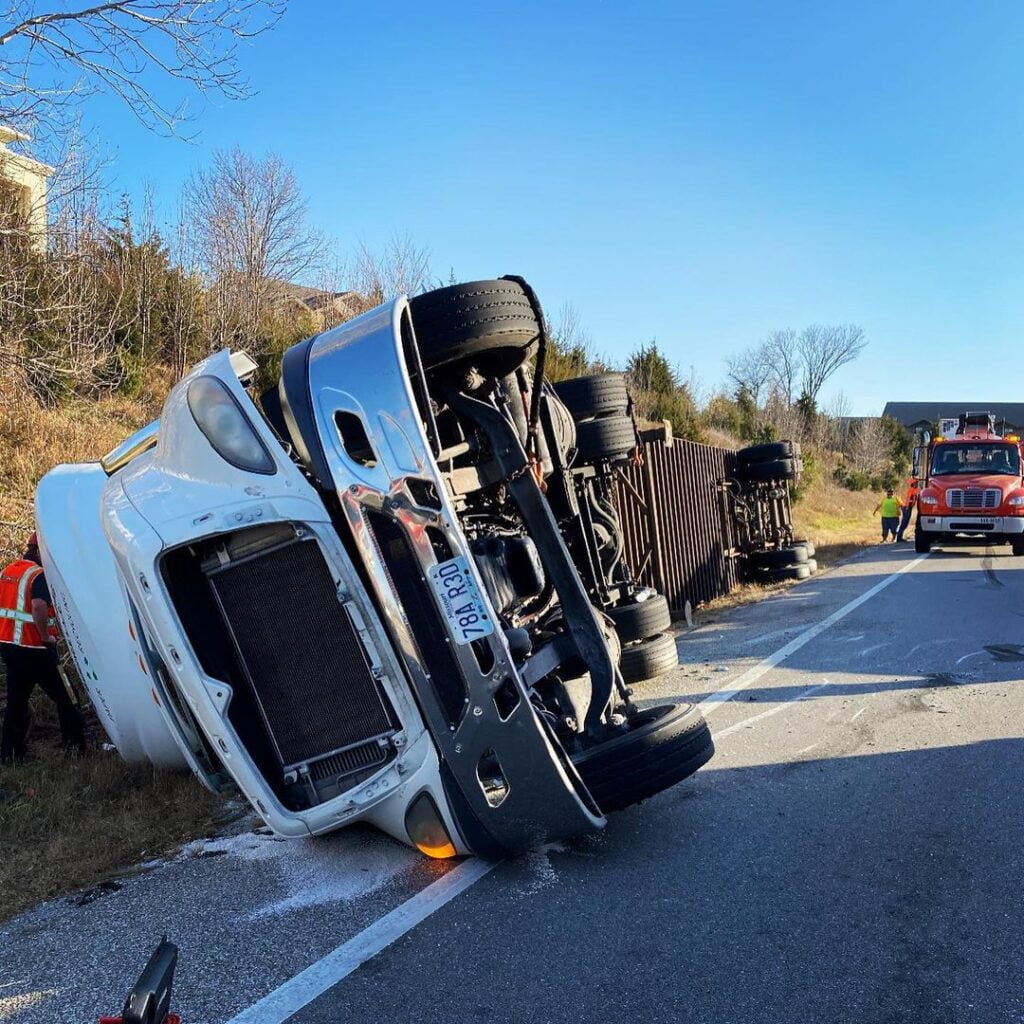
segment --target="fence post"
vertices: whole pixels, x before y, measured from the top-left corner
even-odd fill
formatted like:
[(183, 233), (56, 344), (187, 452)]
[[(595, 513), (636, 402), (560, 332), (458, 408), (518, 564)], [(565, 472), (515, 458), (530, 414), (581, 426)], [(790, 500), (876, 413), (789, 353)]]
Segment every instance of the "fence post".
[(660, 593), (666, 593), (666, 586), (663, 559), (663, 552), (659, 519), (659, 503), (656, 498), (651, 455), (655, 448), (654, 444), (645, 446), (642, 471), (643, 488), (650, 535), (652, 566), (655, 588)]

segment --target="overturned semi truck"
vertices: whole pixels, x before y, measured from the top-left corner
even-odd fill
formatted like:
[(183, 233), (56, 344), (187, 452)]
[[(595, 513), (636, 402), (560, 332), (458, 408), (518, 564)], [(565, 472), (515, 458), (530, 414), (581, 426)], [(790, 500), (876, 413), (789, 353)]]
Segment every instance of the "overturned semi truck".
[(594, 482), (602, 466), (627, 457), (637, 442), (627, 393), (609, 382), (567, 388), (571, 410), (544, 377), (544, 319), (533, 291), (521, 278), (464, 283), (388, 303), (288, 350), (277, 386), (257, 396), (251, 389), (254, 365), (243, 353), (219, 352), (195, 367), (170, 392), (160, 418), (95, 464), (58, 466), (40, 482), (35, 503), (43, 556), (63, 633), (98, 715), (124, 758), (190, 768), (213, 791), (236, 786), (270, 827), (283, 836), (308, 836), (365, 820), (431, 856), (497, 856), (605, 826), (607, 815), (680, 782), (712, 758), (713, 740), (699, 712), (687, 703), (637, 707), (618, 667), (622, 649), (668, 614), (663, 599), (624, 572), (614, 510)]

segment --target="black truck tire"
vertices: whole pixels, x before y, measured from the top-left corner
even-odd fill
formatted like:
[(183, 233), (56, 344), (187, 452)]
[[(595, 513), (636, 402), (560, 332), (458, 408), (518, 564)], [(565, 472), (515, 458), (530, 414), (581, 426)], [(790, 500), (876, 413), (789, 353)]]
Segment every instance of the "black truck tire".
[(1012, 541), (1011, 546), (1012, 554), (1015, 556), (1020, 556), (1024, 555), (1024, 541)]
[(588, 464), (602, 460), (612, 461), (625, 458), (638, 446), (633, 421), (625, 416), (610, 416), (602, 419), (587, 420), (577, 424), (577, 463)]
[(714, 746), (710, 730), (696, 706), (685, 704), (666, 704), (642, 710), (632, 718), (629, 731), (588, 749), (572, 759), (578, 773), (603, 812), (609, 813), (637, 803), (654, 795), (692, 775), (714, 755)]
[(818, 565), (817, 561), (813, 558), (809, 558), (805, 564), (806, 564), (810, 571), (811, 575), (815, 574), (818, 570)]
[(807, 562), (798, 564), (760, 571), (756, 576), (759, 581), (771, 583), (793, 580), (801, 580), (806, 579), (812, 574)]
[(652, 637), (669, 629), (671, 625), (671, 616), (667, 598), (660, 593), (645, 600), (607, 609), (606, 612), (613, 621), (617, 633), (623, 644)]
[(488, 280), (458, 284), (430, 291), (410, 299), (410, 310), (417, 343), (424, 368), (428, 370), (470, 357), (479, 357), (491, 373), (502, 375), (509, 373), (522, 363), (529, 347), (539, 336), (540, 328), (536, 314), (522, 286), (516, 282), (507, 280)]
[(621, 674), (626, 684), (641, 682), (655, 677), (671, 670), (678, 666), (678, 653), (674, 635), (670, 632), (664, 632), (639, 642), (623, 647), (619, 664)]
[(752, 446), (741, 449), (736, 453), (741, 467), (745, 467), (757, 463), (773, 460), (793, 458), (797, 454), (791, 441), (781, 441)]
[(932, 541), (922, 530), (916, 528), (915, 533), (915, 552), (921, 554), (929, 553), (931, 549)]
[(802, 545), (795, 545), (777, 550), (751, 552), (749, 557), (752, 566), (757, 569), (776, 569), (808, 562), (807, 548)]
[(816, 549), (813, 543), (809, 540), (798, 540), (793, 542), (793, 547), (802, 546), (806, 549), (807, 556), (809, 559), (814, 557), (816, 553)]
[(754, 463), (741, 468), (740, 473), (741, 477), (747, 480), (758, 481), (779, 481), (793, 479), (795, 475), (796, 464), (792, 458), (779, 459)]
[(625, 414), (628, 407), (629, 397), (624, 375), (617, 373), (605, 373), (559, 381), (553, 385), (555, 392), (577, 421), (612, 414)]

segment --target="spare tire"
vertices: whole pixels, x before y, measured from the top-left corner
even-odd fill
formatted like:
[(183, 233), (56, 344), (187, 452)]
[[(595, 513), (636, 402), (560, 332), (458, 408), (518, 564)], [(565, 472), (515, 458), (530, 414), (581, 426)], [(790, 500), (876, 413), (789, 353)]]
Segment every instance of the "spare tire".
[(795, 454), (793, 442), (787, 441), (781, 441), (747, 447), (738, 451), (737, 456), (741, 467), (748, 466), (755, 463), (773, 460), (792, 458)]
[(624, 375), (617, 373), (606, 373), (564, 380), (554, 383), (553, 388), (576, 420), (580, 420), (615, 413), (624, 414), (628, 409), (629, 397)]
[(800, 544), (776, 550), (751, 552), (749, 557), (752, 566), (758, 569), (769, 569), (780, 568), (807, 562), (808, 558), (806, 548)]
[(694, 704), (666, 704), (638, 711), (629, 721), (630, 730), (590, 748), (572, 758), (579, 775), (603, 812), (609, 813), (642, 801), (689, 777), (710, 760), (714, 753), (714, 744), (706, 722)]
[(587, 464), (603, 460), (617, 460), (626, 458), (637, 447), (637, 438), (632, 420), (625, 416), (611, 416), (606, 418), (589, 420), (577, 423), (577, 463)]
[(744, 479), (756, 481), (779, 481), (791, 479), (795, 476), (795, 464), (793, 459), (788, 458), (754, 463), (741, 468), (740, 473)]
[(671, 625), (671, 616), (666, 596), (657, 594), (642, 601), (637, 601), (617, 607), (607, 609), (606, 613), (613, 621), (617, 634), (624, 644), (654, 636), (669, 629)]
[(664, 632), (639, 642), (623, 647), (619, 663), (620, 671), (626, 684), (641, 682), (672, 670), (678, 666), (678, 653), (674, 635), (670, 632)]
[(477, 357), (488, 373), (504, 376), (524, 362), (529, 346), (539, 338), (540, 328), (536, 313), (521, 285), (511, 280), (485, 280), (453, 285), (410, 298), (410, 309), (416, 341), (424, 368), (428, 370), (470, 357)]

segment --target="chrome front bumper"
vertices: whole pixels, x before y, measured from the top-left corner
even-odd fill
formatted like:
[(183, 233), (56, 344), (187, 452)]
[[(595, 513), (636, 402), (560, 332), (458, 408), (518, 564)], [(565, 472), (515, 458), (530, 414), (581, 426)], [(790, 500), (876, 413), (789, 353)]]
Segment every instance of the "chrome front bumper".
[(1015, 535), (1024, 534), (1024, 516), (989, 516), (964, 514), (960, 515), (939, 516), (921, 515), (918, 519), (918, 526), (924, 533)]
[[(599, 829), (605, 821), (561, 747), (537, 714), (500, 628), (472, 645), (459, 644), (448, 628), (439, 601), (426, 582), (431, 568), (447, 557), (464, 557), (495, 623), (499, 622), (455, 513), (419, 415), (410, 372), (421, 378), (407, 299), (400, 299), (299, 345), (287, 352), (282, 372), (281, 399), (290, 431), (310, 469), (324, 487), (334, 490), (374, 592), (440, 755), (442, 780), (465, 839), (474, 851), (488, 856), (525, 849), (542, 841)], [(487, 755), (494, 755), (509, 786), (499, 804), (487, 798), (478, 773)], [(340, 425), (357, 416), (373, 449), (372, 459), (348, 450)]]

